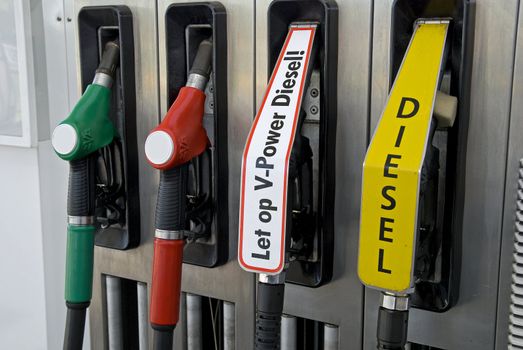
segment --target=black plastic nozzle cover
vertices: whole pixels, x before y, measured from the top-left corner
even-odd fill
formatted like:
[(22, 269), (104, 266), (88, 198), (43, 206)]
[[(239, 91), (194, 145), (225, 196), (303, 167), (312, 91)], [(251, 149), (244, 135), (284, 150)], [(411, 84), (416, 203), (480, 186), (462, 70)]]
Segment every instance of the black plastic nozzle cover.
[(113, 77), (119, 62), (120, 49), (119, 40), (116, 40), (107, 42), (105, 46), (101, 61), (97, 69), (96, 68), (96, 73), (103, 73), (109, 75)]
[(198, 74), (208, 78), (210, 74), (212, 62), (213, 45), (211, 39), (205, 39), (200, 42), (197, 52), (196, 56), (192, 64), (189, 74)]
[(378, 316), (377, 333), (378, 349), (403, 349), (407, 342), (408, 320), (408, 310), (404, 311), (390, 310), (380, 306)]
[(283, 309), (284, 295), (285, 284), (270, 284), (259, 282), (258, 285), (258, 293), (255, 338), (255, 350), (272, 350), (280, 348), (280, 337), (281, 317)]

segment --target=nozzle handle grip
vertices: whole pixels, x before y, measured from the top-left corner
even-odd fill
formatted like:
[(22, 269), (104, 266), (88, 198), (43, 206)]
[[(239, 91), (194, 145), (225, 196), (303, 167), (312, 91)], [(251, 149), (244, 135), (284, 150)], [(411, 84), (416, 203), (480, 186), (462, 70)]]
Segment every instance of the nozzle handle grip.
[(178, 323), (179, 317), (180, 296), (184, 240), (181, 239), (171, 240), (155, 238), (154, 243), (153, 270), (151, 292), (150, 321), (153, 328), (161, 331), (165, 331), (166, 327), (173, 327)]
[(70, 166), (69, 176), (68, 191), (67, 212), (69, 216), (91, 216), (94, 214), (95, 200), (95, 159), (93, 155), (92, 155), (76, 160), (72, 160), (69, 162)]
[(168, 170), (161, 171), (156, 208), (155, 225), (156, 229), (172, 231), (184, 230), (185, 226), (186, 193), (187, 185), (188, 164), (183, 164)]
[(69, 303), (85, 303), (91, 301), (92, 291), (93, 269), (94, 243), (95, 225), (68, 225), (67, 234), (66, 267), (65, 296), (65, 300)]
[[(155, 238), (154, 243), (153, 268), (151, 296), (150, 319), (153, 328), (164, 331), (166, 326), (175, 326), (179, 318), (179, 312), (184, 240), (182, 236), (177, 239), (169, 239)], [(171, 231), (182, 231), (185, 227), (185, 214), (188, 164), (184, 164), (161, 172), (156, 211), (156, 230)]]
[(283, 309), (284, 291), (285, 284), (270, 284), (259, 282), (258, 285), (258, 293), (255, 336), (255, 350), (263, 350), (280, 349), (281, 322), (281, 317)]

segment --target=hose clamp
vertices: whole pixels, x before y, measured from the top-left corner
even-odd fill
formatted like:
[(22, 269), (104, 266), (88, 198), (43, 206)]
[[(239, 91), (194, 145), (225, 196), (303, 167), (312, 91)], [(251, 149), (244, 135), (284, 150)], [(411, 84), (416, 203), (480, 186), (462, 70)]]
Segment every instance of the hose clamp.
[(168, 240), (177, 240), (184, 239), (186, 234), (186, 230), (168, 230), (156, 229), (155, 232), (155, 238), (163, 239)]
[(276, 275), (260, 274), (259, 273), (258, 281), (262, 283), (275, 285), (280, 284), (284, 284), (285, 282), (286, 276), (286, 272), (284, 269), (282, 272)]
[(73, 225), (93, 225), (94, 223), (94, 216), (71, 216), (69, 215), (67, 220), (68, 224)]
[(112, 87), (113, 81), (113, 77), (105, 73), (104, 73), (98, 72), (100, 73), (96, 73), (92, 83), (94, 85), (98, 85), (106, 87), (110, 89)]
[(185, 86), (195, 88), (204, 91), (208, 81), (208, 78), (202, 75), (195, 73), (190, 73), (188, 77), (187, 82)]
[(381, 307), (389, 310), (398, 311), (408, 311), (409, 307), (409, 295), (400, 295), (388, 293), (382, 293), (381, 300)]

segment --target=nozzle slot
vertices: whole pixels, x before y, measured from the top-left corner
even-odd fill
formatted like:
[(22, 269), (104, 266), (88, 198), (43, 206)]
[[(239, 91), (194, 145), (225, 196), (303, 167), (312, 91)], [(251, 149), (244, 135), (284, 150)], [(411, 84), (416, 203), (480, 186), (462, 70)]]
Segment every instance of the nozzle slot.
[(329, 281), (332, 277), (334, 245), (334, 224), (333, 217), (335, 178), (335, 150), (337, 107), (337, 61), (338, 39), (338, 10), (335, 1), (276, 0), (271, 3), (268, 12), (268, 67), (270, 76), (275, 66), (290, 26), (302, 23), (318, 23), (315, 42), (311, 59), (312, 64), (302, 101), (300, 119), (294, 142), (291, 158), (299, 159), (295, 176), (289, 176), (288, 197), (288, 216), (293, 221), (287, 220), (287, 237), (286, 246), (290, 261), (286, 281), (312, 287), (317, 287)]
[(446, 18), (450, 19), (445, 60), (441, 74), (439, 90), (458, 98), (458, 111), (455, 124), (449, 128), (439, 128), (434, 116), (423, 167), (418, 208), (418, 230), (414, 271), (416, 286), (410, 302), (413, 307), (440, 312), (447, 310), (458, 301), (461, 258), (461, 224), (463, 215), (464, 173), (469, 114), (470, 74), (471, 76), (475, 2), (471, 0), (447, 0), (443, 1), (429, 0), (396, 0), (392, 8), (392, 27), (390, 60), (391, 64), (390, 81), (391, 86), (400, 67), (414, 29), (415, 22), (420, 19)]
[(78, 18), (80, 69), (80, 80), (83, 92), (92, 83), (107, 43), (111, 41), (117, 42), (120, 48), (119, 59), (114, 78), (109, 116), (116, 130), (116, 135), (112, 144), (100, 150), (96, 156), (96, 206), (95, 213), (97, 220), (96, 245), (122, 250), (136, 247), (140, 241), (140, 215), (135, 214), (140, 212), (138, 174), (138, 155), (136, 133), (136, 106), (133, 25), (132, 13), (127, 6), (96, 6), (81, 8)]
[(184, 262), (209, 267), (216, 266), (225, 262), (228, 256), (228, 180), (227, 127), (227, 34), (225, 8), (217, 2), (171, 4), (165, 14), (166, 24), (167, 108), (173, 103), (181, 88), (185, 86), (200, 44), (203, 40), (211, 39), (213, 44), (212, 65), (209, 81), (205, 89), (206, 98), (203, 121), (209, 140), (210, 145), (204, 153), (192, 161), (189, 166), (186, 229), (191, 232), (184, 250)]

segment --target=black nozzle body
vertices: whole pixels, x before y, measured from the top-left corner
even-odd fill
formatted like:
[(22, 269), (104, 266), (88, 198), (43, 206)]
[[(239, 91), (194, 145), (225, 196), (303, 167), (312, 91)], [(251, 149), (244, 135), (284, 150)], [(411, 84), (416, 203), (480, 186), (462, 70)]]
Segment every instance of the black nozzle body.
[(212, 62), (213, 45), (211, 39), (204, 39), (199, 45), (197, 53), (192, 65), (191, 70), (190, 68), (189, 74), (198, 74), (203, 76), (208, 79), (210, 74)]
[(280, 349), (280, 337), (281, 317), (283, 309), (284, 295), (285, 284), (271, 284), (259, 282), (258, 287), (255, 340), (255, 350), (273, 350)]
[(111, 41), (106, 43), (102, 57), (99, 65), (95, 73), (103, 73), (108, 75), (114, 77), (115, 72), (119, 62), (120, 53), (120, 49), (119, 40)]
[(69, 216), (90, 216), (94, 215), (95, 207), (95, 159), (93, 154), (77, 160), (70, 161), (69, 183), (68, 190), (67, 212)]
[(407, 342), (408, 320), (408, 310), (401, 311), (397, 310), (391, 310), (380, 306), (378, 316), (377, 333), (378, 349), (404, 349)]

